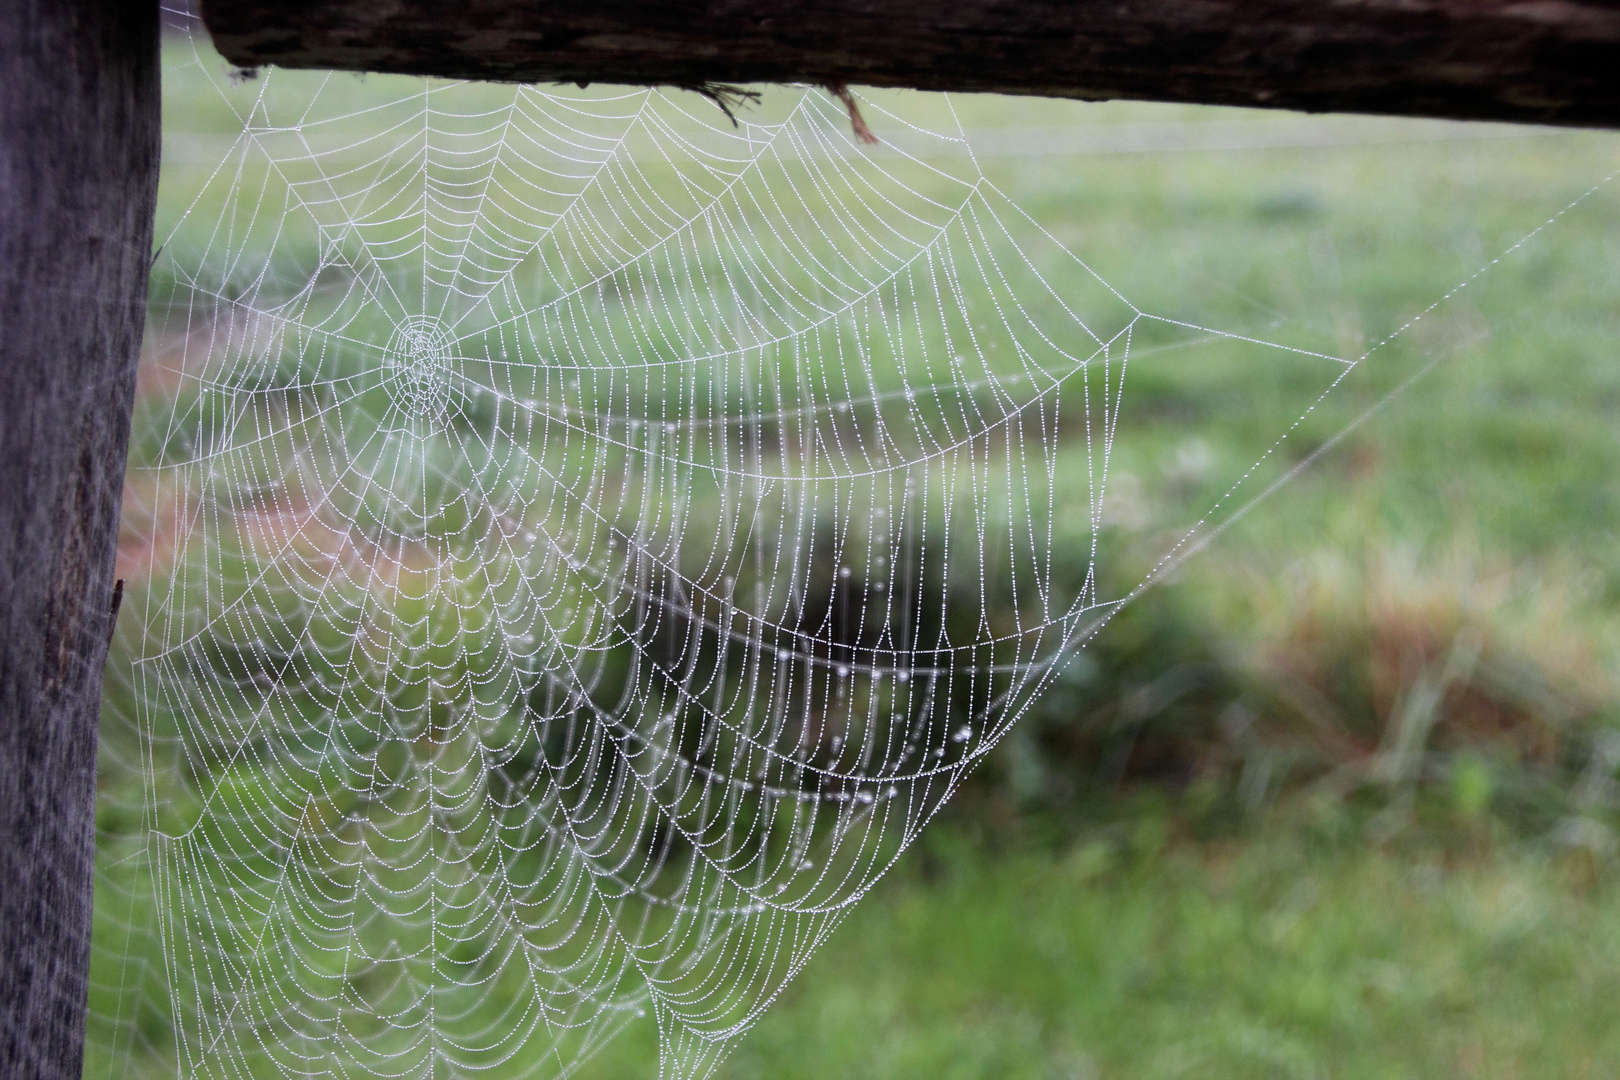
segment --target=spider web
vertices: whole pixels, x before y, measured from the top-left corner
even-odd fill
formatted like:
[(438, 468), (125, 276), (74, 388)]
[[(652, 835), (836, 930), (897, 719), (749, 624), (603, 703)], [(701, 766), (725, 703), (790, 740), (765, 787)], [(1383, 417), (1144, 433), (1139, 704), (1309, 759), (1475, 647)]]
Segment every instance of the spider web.
[[(664, 1076), (706, 1076), (1061, 667), (1136, 590), (1105, 592), (1097, 537), (1109, 503), (1110, 463), (1131, 367), (1219, 339), (1305, 377), (1304, 409), (1355, 365), (1320, 351), (1229, 336), (1141, 310), (1033, 222), (979, 170), (961, 136), (866, 103), (883, 146), (855, 142), (841, 103), (816, 89), (774, 89), (735, 126), (697, 95), (271, 73), (234, 83), (198, 48), (181, 108), (224, 118), (235, 134), (197, 147), (201, 179), (154, 265), (152, 331), (126, 504), (124, 653), (111, 674), (102, 770), (138, 776), (138, 798), (104, 800), (100, 907), (119, 940), (97, 939), (107, 1061), (179, 1076), (565, 1076), (638, 1016), (656, 1021)], [(1057, 560), (1060, 502), (1079, 498), (1090, 558)]]

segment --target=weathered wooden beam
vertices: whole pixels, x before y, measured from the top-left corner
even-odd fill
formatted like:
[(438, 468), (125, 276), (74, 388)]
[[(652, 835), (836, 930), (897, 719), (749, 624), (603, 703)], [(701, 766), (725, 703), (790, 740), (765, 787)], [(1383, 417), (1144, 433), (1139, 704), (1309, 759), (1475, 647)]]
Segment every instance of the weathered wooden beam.
[(158, 3), (154, 0), (8, 0), (0, 6), (0, 1075), (10, 1080), (77, 1080), (81, 1076), (93, 885), (97, 717), (115, 593), (112, 577), (137, 357), (144, 320), (159, 153)]
[(591, 0), (204, 0), (204, 18), (222, 55), (242, 67), (271, 64), (515, 81), (565, 81), (687, 85), (790, 81), (1091, 98), (1119, 98), (1602, 126), (1620, 125), (1620, 0)]

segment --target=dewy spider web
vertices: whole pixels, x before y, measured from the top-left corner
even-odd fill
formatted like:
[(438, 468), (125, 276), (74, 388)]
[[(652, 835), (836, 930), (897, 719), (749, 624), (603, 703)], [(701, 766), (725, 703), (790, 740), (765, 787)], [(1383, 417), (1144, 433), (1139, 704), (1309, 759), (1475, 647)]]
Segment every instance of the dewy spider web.
[[(269, 74), (231, 85), (212, 58), (192, 62), (193, 110), (234, 110), (236, 136), (214, 152), (155, 266), (152, 340), (126, 502), (124, 659), (111, 674), (102, 769), (140, 777), (137, 800), (104, 799), (99, 908), (120, 939), (98, 938), (96, 1024), (110, 1068), (188, 1076), (564, 1076), (634, 1017), (653, 1015), (667, 1077), (706, 1076), (1090, 633), (1124, 601), (1099, 584), (1097, 535), (1129, 367), (1216, 333), (1141, 311), (1037, 228), (979, 170), (960, 140), (867, 105), (890, 144), (858, 145), (841, 104), (817, 90), (776, 89), (735, 128), (696, 95)], [(1305, 375), (1302, 410), (1354, 365), (1298, 346), (1246, 342), (1257, 358)], [(1091, 557), (1079, 566), (1053, 560), (1059, 496), (1084, 498)]]

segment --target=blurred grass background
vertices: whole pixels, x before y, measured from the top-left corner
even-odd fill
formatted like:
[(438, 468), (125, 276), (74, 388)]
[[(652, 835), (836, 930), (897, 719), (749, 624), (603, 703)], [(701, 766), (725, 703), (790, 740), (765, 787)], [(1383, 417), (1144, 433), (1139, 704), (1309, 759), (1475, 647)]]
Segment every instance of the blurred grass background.
[[(863, 903), (726, 1065), (726, 1077), (1594, 1077), (1620, 1074), (1620, 889), (1615, 868), (1619, 806), (1620, 452), (1620, 191), (1603, 188), (1365, 363), (1285, 449), (1284, 464), (1303, 460), (1421, 372), (1303, 473), (1108, 625), (880, 889)], [(1270, 339), (1298, 337), (1359, 357), (1620, 167), (1615, 135), (1157, 106), (964, 98), (954, 104), (987, 176), (1143, 310)], [(1210, 504), (1299, 408), (1270, 369), (1234, 349), (1201, 372), (1130, 384), (1105, 541), (1116, 587), (1128, 587), (1174, 540), (1177, 508)], [(160, 236), (185, 204), (186, 128), (209, 126), (173, 99)], [(589, 1065), (589, 1077), (656, 1075), (654, 1033), (634, 1028)]]
[[(735, 1078), (1588, 1077), (1620, 1075), (1620, 891), (1615, 872), (1620, 706), (1615, 677), (1620, 517), (1620, 201), (1605, 187), (1381, 351), (1325, 403), (1292, 460), (1377, 409), (1309, 469), (1107, 626), (927, 835), (741, 1044), (724, 1075)], [(955, 104), (988, 176), (1142, 309), (1271, 337), (1288, 328), (1329, 336), (1339, 356), (1358, 357), (1620, 167), (1620, 138), (1590, 133), (1176, 107), (965, 99)], [(1285, 410), (1264, 369), (1236, 360), (1201, 382), (1131, 383), (1110, 524), (1115, 566), (1140, 571), (1167, 545), (1173, 504), (1218, 498), (1222, 463), (1247, 453)], [(587, 1075), (638, 1076), (656, 1056), (650, 1034), (631, 1031)]]

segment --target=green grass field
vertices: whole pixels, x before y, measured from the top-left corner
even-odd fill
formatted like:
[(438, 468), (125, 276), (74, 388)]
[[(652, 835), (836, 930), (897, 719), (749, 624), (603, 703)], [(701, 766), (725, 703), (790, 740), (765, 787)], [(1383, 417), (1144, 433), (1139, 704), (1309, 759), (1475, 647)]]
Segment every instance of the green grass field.
[[(1613, 1003), (1620, 986), (1620, 894), (1611, 882), (1595, 886), (1567, 863), (1496, 852), (1449, 859), (1433, 852), (1367, 850), (1272, 828), (1224, 844), (1164, 844), (1157, 835), (1124, 854), (1106, 842), (1082, 842), (1058, 855), (992, 856), (981, 850), (951, 852), (926, 881), (915, 865), (861, 910), (736, 1053), (728, 1077), (1165, 1078), (1597, 1077), (1613, 1075), (1620, 1053)], [(601, 1076), (634, 1075), (630, 1062), (602, 1063)]]
[[(1161, 748), (1180, 749), (1168, 771), (1151, 759), (1105, 777), (1096, 751), (1031, 765), (1017, 734), (992, 767), (991, 792), (956, 815), (898, 877), (861, 909), (731, 1062), (729, 1077), (1601, 1077), (1620, 1073), (1620, 913), (1608, 812), (1577, 792), (1613, 792), (1613, 758), (1573, 755), (1558, 768), (1525, 741), (1537, 729), (1575, 742), (1620, 720), (1614, 677), (1620, 519), (1620, 204), (1606, 188), (1483, 276), (1418, 335), (1440, 361), (1141, 606), (1115, 645), (1099, 640), (1108, 696), (1124, 700), (1183, 666), (1238, 673), (1224, 692), (1266, 716), (1269, 701), (1312, 683), (1325, 722), (1354, 736), (1315, 762), (1286, 723), (1248, 757), (1210, 755), (1216, 697), (1163, 706)], [(1438, 126), (1386, 124), (1388, 143), (1355, 147), (1077, 157), (986, 164), (1028, 208), (1095, 263), (1120, 267), (1133, 301), (1158, 294), (1190, 315), (1309, 323), (1356, 356), (1620, 167), (1620, 142), (1605, 134), (1429, 142)], [(1378, 758), (1402, 695), (1471, 626), (1498, 656), (1473, 682), (1521, 704), (1506, 724), (1489, 690), (1450, 694), (1425, 764), (1408, 784), (1331, 780)], [(1143, 448), (1144, 471), (1211, 459), (1171, 433), (1188, 417), (1250, 412), (1266, 389), (1235, 377), (1175, 409)], [(1373, 353), (1365, 382), (1329, 400), (1324, 433), (1351, 423), (1417, 367), (1407, 356)], [(1122, 122), (1233, 122), (1232, 113), (1122, 106), (1037, 106), (1066, 117), (1111, 116)], [(1049, 751), (1074, 713), (1039, 718)], [(1022, 115), (1022, 102), (984, 102), (989, 115)], [(1038, 854), (1006, 839), (1035, 835)]]
[[(1321, 372), (1266, 362), (1249, 348), (1217, 341), (1132, 371), (1114, 467), (1117, 489), (1103, 539), (1116, 583), (1129, 587), (1259, 457), (1266, 464), (1220, 511), (1245, 510), (1218, 540), (1127, 609), (1011, 737), (917, 849), (864, 901), (724, 1066), (726, 1078), (1597, 1077), (1620, 1075), (1620, 831), (1620, 187), (1620, 136), (1176, 107), (959, 98), (954, 106), (988, 178), (1141, 309), (1191, 323), (1365, 361), (1271, 453), (1267, 451), (1318, 393)], [(171, 85), (161, 237), (206, 176), (186, 141), (232, 123)], [(654, 1033), (633, 1026), (586, 1068), (595, 1079), (656, 1075)], [(104, 865), (127, 850), (134, 823), (116, 746), (104, 771)], [(135, 432), (135, 455), (162, 458), (170, 403), (158, 399)], [(1083, 493), (1059, 507), (1058, 535), (1079, 544)], [(1296, 464), (1309, 466), (1263, 500), (1259, 491)], [(148, 1014), (141, 1038), (162, 1043), (164, 1021)], [(93, 1058), (86, 1075), (117, 1074), (117, 1062)], [(378, 81), (354, 81), (356, 109)], [(104, 983), (120, 958), (97, 956)]]
[[(1614, 760), (1587, 756), (1554, 769), (1524, 741), (1533, 729), (1575, 741), (1620, 719), (1613, 679), (1620, 519), (1620, 205), (1606, 188), (1490, 271), (1417, 333), (1438, 362), (1167, 585), (1096, 649), (1121, 675), (1096, 680), (1121, 700), (1184, 665), (1237, 673), (1228, 696), (1253, 703), (1314, 681), (1327, 722), (1357, 736), (1314, 767), (1285, 724), (1251, 759), (1210, 761), (1213, 697), (1163, 707), (1161, 749), (1182, 740), (1176, 767), (1101, 775), (1095, 752), (1032, 766), (1017, 734), (993, 765), (988, 795), (961, 810), (849, 923), (730, 1062), (729, 1077), (1601, 1077), (1620, 1073), (1620, 909), (1607, 802), (1574, 806), (1582, 781), (1612, 800)], [(1620, 167), (1620, 141), (1603, 134), (1444, 141), (1467, 130), (1372, 122), (1392, 142), (1344, 148), (1043, 158), (987, 165), (1028, 208), (1096, 264), (1120, 267), (1131, 299), (1258, 324), (1304, 321), (1356, 356)], [(1475, 682), (1526, 704), (1504, 725), (1491, 704), (1451, 694), (1422, 776), (1402, 784), (1323, 781), (1378, 757), (1400, 696), (1467, 626), (1476, 628), (1499, 657)], [(1174, 408), (1141, 450), (1145, 471), (1218, 458), (1172, 434), (1187, 418), (1249, 413), (1266, 389), (1232, 377)], [(1105, 116), (1123, 123), (1267, 123), (1263, 116), (1123, 105), (1095, 107), (984, 101), (987, 117), (1048, 110), (1065, 120)], [(1373, 353), (1365, 382), (1328, 401), (1324, 433), (1347, 426), (1417, 368), (1407, 356)], [(1041, 717), (1047, 744), (1077, 717)], [(1278, 762), (1268, 781), (1254, 787), (1255, 760)], [(604, 1062), (600, 1076), (628, 1075), (630, 1065)], [(1136, 527), (1152, 535), (1152, 504)]]

